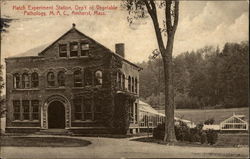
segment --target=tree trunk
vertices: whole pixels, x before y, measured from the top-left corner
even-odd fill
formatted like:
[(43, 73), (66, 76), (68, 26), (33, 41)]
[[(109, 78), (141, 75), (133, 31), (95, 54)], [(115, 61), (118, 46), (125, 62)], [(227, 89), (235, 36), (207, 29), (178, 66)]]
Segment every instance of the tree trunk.
[(168, 39), (166, 51), (164, 52), (165, 56), (163, 56), (164, 73), (165, 81), (165, 113), (166, 117), (165, 122), (165, 132), (164, 141), (167, 142), (175, 142), (176, 140), (174, 126), (174, 92), (173, 85), (172, 66), (172, 54), (174, 38), (173, 36), (169, 36)]

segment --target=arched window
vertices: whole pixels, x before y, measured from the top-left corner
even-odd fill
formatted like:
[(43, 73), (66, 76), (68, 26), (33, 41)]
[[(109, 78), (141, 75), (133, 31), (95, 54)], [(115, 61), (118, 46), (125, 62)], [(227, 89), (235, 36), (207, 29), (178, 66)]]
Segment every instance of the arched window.
[(34, 88), (38, 87), (39, 83), (39, 80), (38, 73), (35, 72), (31, 74), (31, 87)]
[(22, 76), (22, 87), (25, 88), (29, 88), (30, 86), (30, 82), (28, 73), (23, 73)]
[(64, 71), (60, 71), (58, 74), (58, 85), (61, 86), (65, 86), (65, 72)]
[(129, 75), (128, 80), (128, 90), (131, 91), (131, 77)]
[(84, 73), (85, 85), (92, 85), (92, 72), (90, 70), (86, 69)]
[(138, 93), (138, 82), (136, 77), (135, 80), (135, 93)]
[(132, 76), (132, 90), (130, 91), (134, 92), (134, 78)]
[(13, 80), (14, 88), (20, 88), (20, 81), (21, 83), (20, 75), (17, 73), (14, 74), (14, 80), (13, 78), (14, 82)]
[(48, 86), (55, 86), (55, 76), (53, 72), (49, 72), (47, 75), (47, 80)]
[(78, 70), (74, 72), (74, 87), (82, 87), (82, 75), (81, 70)]
[(122, 89), (125, 89), (125, 75), (123, 73), (122, 78)]
[(102, 71), (99, 70), (95, 72), (95, 85), (102, 85), (102, 81), (103, 83), (102, 79), (103, 81), (102, 76)]

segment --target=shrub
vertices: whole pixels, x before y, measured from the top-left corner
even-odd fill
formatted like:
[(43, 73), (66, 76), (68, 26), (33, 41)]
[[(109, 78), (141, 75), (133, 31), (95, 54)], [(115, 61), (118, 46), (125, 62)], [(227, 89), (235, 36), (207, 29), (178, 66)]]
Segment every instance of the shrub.
[(192, 142), (200, 142), (201, 136), (200, 138), (200, 134), (198, 130), (199, 129), (193, 128), (191, 129), (190, 130), (190, 134), (189, 141)]
[(161, 123), (163, 124), (159, 124), (156, 128), (154, 128), (153, 132), (153, 136), (156, 140), (157, 139), (163, 140), (164, 139), (165, 131), (165, 123)]
[(200, 139), (201, 144), (203, 144), (207, 142), (207, 136), (206, 132), (203, 131), (201, 134)]
[(214, 124), (215, 120), (212, 118), (207, 120), (203, 123), (206, 125), (210, 125)]
[[(206, 143), (207, 142), (212, 145), (215, 144), (218, 138), (218, 134), (217, 131), (212, 130), (204, 131), (202, 130), (203, 124), (196, 124), (198, 125), (194, 128), (190, 128), (183, 122), (181, 122), (177, 125), (175, 125), (175, 135), (177, 140), (180, 141), (199, 142), (202, 144)], [(153, 137), (156, 139), (164, 140), (165, 125), (164, 123), (159, 125), (153, 130)]]
[(175, 125), (175, 131), (176, 139), (182, 141), (188, 141), (190, 137), (190, 129), (185, 123), (180, 121), (178, 125)]
[[(175, 131), (176, 139), (180, 141), (189, 141), (191, 135), (190, 133), (190, 129), (185, 123), (181, 122), (180, 123), (179, 125), (175, 125)], [(165, 131), (165, 123), (163, 123), (159, 125), (155, 128), (154, 128), (153, 132), (153, 136), (156, 140), (157, 139), (163, 140), (164, 139)]]
[(214, 130), (209, 129), (206, 134), (208, 135), (206, 135), (207, 137), (207, 142), (212, 145), (216, 143), (218, 139), (218, 132)]

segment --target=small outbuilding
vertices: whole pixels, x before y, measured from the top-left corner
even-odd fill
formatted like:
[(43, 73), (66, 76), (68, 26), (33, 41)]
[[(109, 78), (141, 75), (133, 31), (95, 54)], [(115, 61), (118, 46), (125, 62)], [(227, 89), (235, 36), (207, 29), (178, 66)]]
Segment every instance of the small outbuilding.
[(244, 130), (242, 131), (247, 130), (248, 130), (248, 125), (247, 121), (243, 120), (245, 119), (245, 116), (243, 115), (238, 115), (232, 114), (234, 115), (230, 117), (220, 123), (220, 130), (239, 131)]

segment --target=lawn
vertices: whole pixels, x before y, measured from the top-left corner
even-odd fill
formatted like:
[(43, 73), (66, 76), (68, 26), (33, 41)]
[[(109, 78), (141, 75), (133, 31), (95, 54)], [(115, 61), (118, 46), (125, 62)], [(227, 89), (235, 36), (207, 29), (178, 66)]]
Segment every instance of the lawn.
[(233, 133), (235, 134), (219, 134), (217, 144), (216, 142), (216, 146), (230, 146), (237, 147), (244, 146), (248, 145), (249, 139), (249, 135), (247, 133), (241, 134), (237, 134)]
[[(249, 137), (247, 133), (241, 134), (237, 134), (233, 133), (235, 134), (220, 134), (219, 133), (217, 142), (213, 145), (206, 144), (202, 144), (198, 142), (179, 141), (178, 141), (172, 145), (178, 146), (182, 146), (197, 147), (235, 147), (248, 146), (248, 137)], [(151, 143), (166, 144), (161, 140), (155, 139), (152, 137), (144, 137), (140, 138), (132, 139), (134, 141), (147, 142)]]
[(70, 138), (56, 137), (27, 137), (21, 136), (23, 137), (17, 136), (18, 137), (10, 136), (2, 136), (0, 139), (0, 146), (14, 146), (33, 147), (80, 147), (87, 146), (92, 143), (91, 142), (86, 140)]
[[(249, 108), (231, 108), (227, 109), (208, 109), (204, 110), (198, 109), (176, 109), (175, 112), (175, 116), (178, 117), (189, 120), (195, 123), (196, 124), (202, 122), (203, 122), (208, 119), (213, 118), (215, 119), (215, 124), (219, 124), (220, 122), (233, 115), (233, 113), (243, 115), (245, 115), (247, 121), (249, 122)], [(159, 112), (164, 113), (164, 110), (159, 110)]]

